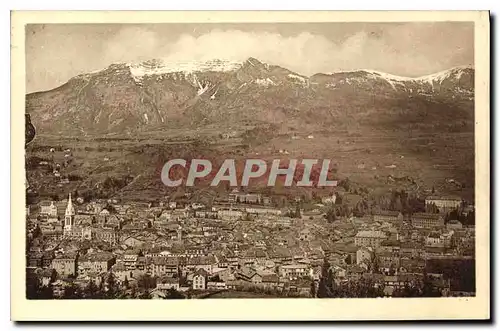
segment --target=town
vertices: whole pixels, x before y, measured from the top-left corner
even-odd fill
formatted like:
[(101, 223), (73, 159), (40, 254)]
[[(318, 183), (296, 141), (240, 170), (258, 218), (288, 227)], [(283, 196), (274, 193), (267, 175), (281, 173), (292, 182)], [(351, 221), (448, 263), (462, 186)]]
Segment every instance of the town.
[(354, 192), (346, 181), (341, 181), (325, 196), (298, 196), (286, 198), (251, 192), (248, 188), (236, 188), (216, 198), (209, 204), (198, 201), (189, 193), (146, 202), (112, 199), (85, 199), (74, 191), (60, 200), (50, 199), (27, 205), (26, 212), (27, 297), (31, 299), (103, 299), (186, 299), (193, 298), (280, 297), (400, 297), (475, 296), (475, 254), (474, 205), (457, 196), (435, 195), (414, 198), (405, 192), (393, 192), (390, 201), (370, 201), (362, 190)]

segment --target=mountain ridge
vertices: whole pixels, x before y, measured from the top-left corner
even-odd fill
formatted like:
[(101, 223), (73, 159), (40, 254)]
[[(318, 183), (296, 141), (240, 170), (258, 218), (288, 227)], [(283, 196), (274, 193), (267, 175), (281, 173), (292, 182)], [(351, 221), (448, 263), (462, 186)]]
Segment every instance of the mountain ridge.
[(59, 87), (48, 91), (31, 93), (26, 96), (26, 111), (43, 131), (51, 128), (54, 132), (90, 135), (117, 132), (132, 132), (147, 130), (153, 126), (168, 126), (189, 127), (217, 123), (222, 127), (232, 123), (248, 122), (261, 123), (300, 122), (305, 120), (316, 119), (318, 126), (328, 125), (334, 118), (341, 121), (342, 111), (339, 106), (352, 109), (351, 115), (362, 119), (367, 109), (378, 108), (384, 113), (384, 108), (399, 106), (417, 99), (428, 108), (440, 104), (451, 104), (470, 103), (473, 99), (474, 69), (470, 67), (456, 67), (433, 74), (416, 78), (401, 77), (371, 70), (362, 70), (305, 76), (280, 66), (264, 63), (254, 58), (241, 62), (218, 60), (195, 62), (186, 61), (173, 64), (158, 60), (148, 60), (138, 64), (126, 63), (112, 64), (104, 69), (75, 76)]

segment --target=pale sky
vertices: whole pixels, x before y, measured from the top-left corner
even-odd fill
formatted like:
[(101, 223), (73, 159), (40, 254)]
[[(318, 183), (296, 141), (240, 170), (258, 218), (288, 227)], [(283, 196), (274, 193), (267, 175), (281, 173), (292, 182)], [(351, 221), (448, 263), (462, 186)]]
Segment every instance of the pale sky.
[(216, 58), (242, 61), (249, 57), (254, 57), (266, 63), (279, 65), (303, 75), (361, 69), (372, 69), (402, 76), (415, 77), (433, 73), (460, 65), (474, 65), (473, 23), (467, 22), (413, 23), (326, 23), (230, 24), (56, 24), (26, 26), (26, 81), (28, 93), (56, 88), (76, 75), (102, 69), (116, 62), (138, 62), (154, 58), (169, 60), (206, 60)]

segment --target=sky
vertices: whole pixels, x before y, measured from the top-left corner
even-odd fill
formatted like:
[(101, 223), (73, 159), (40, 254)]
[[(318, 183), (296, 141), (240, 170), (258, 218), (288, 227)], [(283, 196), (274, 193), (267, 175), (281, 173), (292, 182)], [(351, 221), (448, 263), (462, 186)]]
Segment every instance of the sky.
[(269, 64), (279, 65), (303, 75), (363, 69), (370, 69), (408, 77), (418, 77), (461, 65), (474, 65), (474, 32), (473, 23), (467, 22), (355, 23), (332, 23), (296, 23), (206, 24), (44, 24), (26, 25), (26, 87), (28, 93), (56, 88), (76, 75), (106, 68), (112, 63), (127, 62), (135, 63), (154, 58), (173, 61), (223, 59), (242, 61), (251, 56)]

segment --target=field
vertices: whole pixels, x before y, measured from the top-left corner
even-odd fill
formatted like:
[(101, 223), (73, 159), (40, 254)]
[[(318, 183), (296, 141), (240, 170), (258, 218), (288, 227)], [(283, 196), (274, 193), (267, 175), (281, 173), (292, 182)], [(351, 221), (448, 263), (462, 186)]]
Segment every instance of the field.
[[(373, 192), (386, 192), (390, 189), (402, 189), (422, 195), (430, 194), (432, 188), (439, 194), (457, 194), (469, 200), (474, 199), (474, 139), (472, 133), (447, 133), (431, 135), (425, 132), (418, 132), (350, 130), (336, 130), (316, 132), (282, 130), (278, 128), (272, 133), (240, 128), (221, 138), (220, 130), (207, 129), (188, 131), (150, 132), (133, 138), (126, 136), (107, 136), (87, 138), (69, 138), (40, 135), (27, 147), (27, 176), (31, 192), (43, 198), (57, 195), (61, 197), (70, 192), (88, 193), (98, 197), (131, 200), (153, 200), (184, 191), (182, 187), (173, 189), (165, 187), (160, 179), (161, 169), (166, 161), (173, 158), (205, 158), (220, 164), (225, 157), (240, 160), (256, 158), (268, 161), (274, 159), (330, 159), (337, 180), (348, 178), (352, 182)], [(54, 166), (60, 165), (59, 175), (54, 175)], [(224, 191), (227, 187), (213, 188)], [(48, 165), (40, 165), (44, 160)]]

